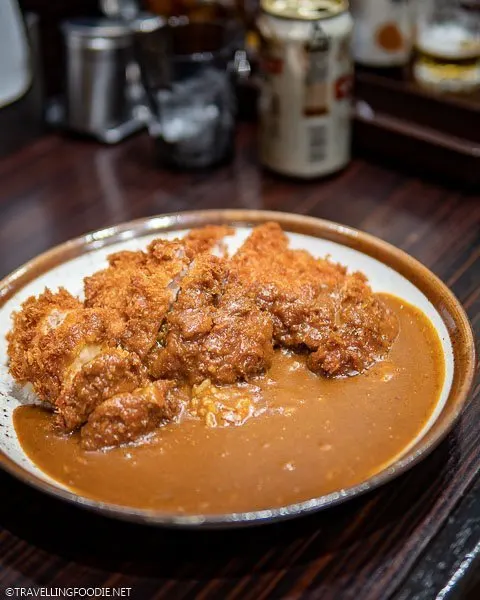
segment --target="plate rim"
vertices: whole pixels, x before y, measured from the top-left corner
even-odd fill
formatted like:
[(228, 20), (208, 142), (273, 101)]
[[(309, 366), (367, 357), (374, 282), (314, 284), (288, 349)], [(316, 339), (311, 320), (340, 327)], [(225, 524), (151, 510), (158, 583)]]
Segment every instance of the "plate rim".
[[(109, 517), (138, 523), (169, 527), (196, 528), (233, 528), (270, 523), (312, 513), (341, 503), (373, 490), (397, 477), (425, 458), (450, 433), (467, 401), (474, 377), (476, 356), (473, 332), (465, 311), (453, 292), (433, 273), (419, 261), (400, 249), (378, 237), (342, 224), (310, 216), (283, 212), (241, 209), (212, 209), (169, 213), (140, 218), (90, 232), (62, 243), (38, 255), (15, 270), (0, 281), (0, 308), (16, 293), (28, 283), (47, 271), (76, 257), (125, 240), (210, 224), (229, 224), (235, 226), (257, 225), (269, 221), (278, 221), (285, 231), (299, 233), (334, 242), (361, 252), (380, 261), (405, 277), (423, 293), (433, 305), (446, 325), (454, 352), (454, 380), (458, 369), (462, 369), (462, 376), (455, 393), (451, 388), (447, 401), (453, 393), (458, 405), (436, 434), (429, 440), (422, 438), (405, 455), (383, 470), (359, 484), (305, 501), (271, 509), (233, 513), (205, 515), (178, 515), (108, 503), (84, 497), (72, 491), (58, 487), (29, 472), (0, 450), (0, 467), (14, 477), (38, 490), (56, 498)], [(452, 339), (451, 327), (446, 322), (441, 308), (453, 319), (460, 341)], [(460, 366), (455, 360), (460, 357)], [(446, 407), (437, 418), (437, 423)], [(434, 302), (432, 294), (438, 299)]]

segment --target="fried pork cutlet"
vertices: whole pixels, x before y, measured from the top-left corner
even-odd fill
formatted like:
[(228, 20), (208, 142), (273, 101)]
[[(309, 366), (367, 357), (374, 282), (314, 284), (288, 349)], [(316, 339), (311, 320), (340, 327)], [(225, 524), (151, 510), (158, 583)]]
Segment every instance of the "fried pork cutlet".
[(112, 348), (98, 354), (84, 364), (79, 370), (71, 372), (70, 376), (64, 381), (60, 394), (55, 403), (56, 413), (56, 424), (62, 431), (72, 431), (83, 425), (87, 420), (90, 414), (104, 401), (117, 394), (131, 392), (149, 382), (146, 369), (136, 354), (117, 348)]
[(81, 303), (63, 289), (55, 294), (47, 290), (37, 298), (30, 297), (14, 317), (14, 327), (9, 336), (10, 369), (20, 382), (30, 381), (39, 397), (54, 407), (57, 413), (56, 422), (63, 430), (70, 431), (82, 425), (96, 405), (116, 393), (134, 390), (147, 381), (146, 370), (136, 355), (115, 347), (123, 333), (123, 324), (116, 316), (103, 309), (84, 309)]
[(116, 394), (102, 403), (91, 413), (87, 422), (81, 430), (81, 446), (87, 450), (96, 450), (132, 442), (154, 430), (165, 421), (170, 420), (177, 414), (180, 406), (179, 399), (180, 395), (173, 381), (164, 381), (160, 380), (129, 393)]
[(386, 356), (398, 334), (398, 320), (392, 311), (373, 293), (364, 276), (360, 272), (347, 276), (338, 296), (335, 301), (336, 308), (334, 324), (329, 330), (327, 335), (322, 338), (316, 350), (308, 356), (307, 363), (308, 367), (317, 374), (337, 375), (350, 375), (360, 373), (369, 368), (373, 364)]
[(232, 270), (243, 284), (245, 293), (253, 297), (258, 307), (272, 317), (275, 341), (278, 345), (297, 350), (306, 350), (313, 353), (307, 361), (313, 371), (328, 375), (348, 375), (362, 371), (387, 353), (397, 335), (398, 326), (396, 317), (370, 289), (364, 276), (358, 273), (348, 274), (344, 267), (323, 259), (315, 259), (306, 251), (289, 249), (287, 237), (277, 223), (267, 223), (256, 228), (231, 260)]
[(346, 270), (342, 267), (325, 260), (317, 260), (306, 251), (289, 249), (288, 238), (276, 223), (268, 223), (256, 228), (231, 260), (232, 270), (243, 284), (246, 293), (253, 297), (260, 309), (271, 315), (273, 321), (275, 342), (279, 345), (295, 349), (306, 347), (311, 350), (315, 349), (326, 331), (335, 320), (335, 306), (333, 294), (343, 283)]
[(105, 310), (84, 308), (70, 311), (58, 326), (50, 328), (46, 333), (38, 332), (27, 352), (27, 358), (32, 367), (31, 380), (35, 390), (41, 399), (54, 404), (64, 387), (83, 366), (108, 347), (115, 345), (123, 329), (121, 322)]
[(210, 251), (218, 245), (223, 237), (232, 232), (228, 227), (212, 226), (192, 231), (182, 240), (171, 241), (158, 239), (153, 241), (148, 247), (146, 252), (120, 252), (109, 256), (109, 267), (85, 279), (85, 303), (87, 307), (105, 308), (117, 312), (125, 324), (125, 330), (121, 340), (121, 346), (127, 350), (136, 352), (142, 359), (155, 344), (158, 332), (178, 291), (178, 283), (186, 272), (190, 263), (197, 254)]
[(226, 248), (222, 240), (227, 236), (233, 235), (234, 229), (226, 226), (209, 225), (201, 228), (192, 229), (182, 240), (187, 248), (187, 254), (192, 257), (202, 253), (212, 253), (224, 257), (226, 256)]
[(54, 407), (56, 423), (64, 432), (81, 428), (82, 447), (90, 450), (114, 446), (137, 440), (177, 414), (183, 399), (178, 383), (222, 385), (245, 381), (269, 369), (274, 345), (308, 353), (307, 364), (314, 373), (335, 376), (351, 375), (362, 371), (387, 354), (399, 330), (396, 318), (369, 286), (361, 273), (348, 274), (343, 266), (312, 257), (307, 251), (289, 249), (288, 238), (277, 224), (270, 223), (257, 227), (230, 261), (221, 240), (232, 232), (229, 228), (213, 226), (193, 230), (182, 240), (154, 240), (145, 251), (112, 253), (108, 267), (85, 279), (85, 305), (62, 288), (56, 293), (47, 290), (37, 298), (30, 297), (13, 316), (13, 327), (7, 338), (11, 373), (20, 383), (31, 382), (39, 397)]
[(12, 374), (18, 382), (25, 383), (33, 379), (32, 368), (35, 372), (35, 366), (28, 353), (34, 339), (39, 332), (47, 333), (50, 328), (59, 325), (64, 319), (70, 310), (82, 308), (82, 303), (63, 288), (61, 288), (55, 293), (47, 289), (38, 297), (31, 296), (23, 304), (21, 310), (12, 314), (13, 325), (7, 336), (8, 345), (9, 367)]
[(104, 309), (118, 315), (125, 325), (120, 342), (124, 349), (135, 352), (142, 358), (155, 343), (158, 330), (173, 298), (173, 291), (169, 286), (189, 263), (184, 246), (179, 242), (156, 240), (149, 245), (147, 252), (121, 252), (108, 256), (109, 267), (85, 279), (85, 306)]
[(272, 326), (270, 316), (261, 312), (250, 298), (244, 295), (241, 287), (229, 277), (228, 261), (208, 254), (199, 255), (182, 280), (177, 299), (167, 317), (165, 325), (165, 337), (160, 346), (154, 349), (148, 359), (150, 374), (154, 377), (181, 378), (191, 383), (198, 383), (208, 378), (214, 383), (225, 384), (247, 379), (264, 371), (269, 367), (273, 352), (272, 341)]
[(82, 304), (64, 290), (60, 290), (56, 295), (47, 290), (37, 298), (31, 297), (22, 305), (21, 310), (14, 315), (14, 326), (8, 337), (9, 345), (8, 350), (11, 371), (20, 382), (30, 381), (41, 399), (52, 404), (59, 395), (65, 381), (85, 363), (99, 353), (103, 347), (115, 345), (122, 332), (123, 324), (107, 311), (96, 309), (84, 309)]

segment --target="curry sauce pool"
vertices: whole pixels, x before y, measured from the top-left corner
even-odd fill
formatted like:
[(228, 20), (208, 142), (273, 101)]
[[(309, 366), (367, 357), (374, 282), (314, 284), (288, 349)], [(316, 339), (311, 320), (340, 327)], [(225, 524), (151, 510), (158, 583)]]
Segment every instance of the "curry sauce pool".
[(144, 445), (116, 448), (106, 452), (87, 452), (81, 449), (78, 434), (63, 437), (54, 431), (51, 413), (38, 407), (26, 406), (17, 408), (14, 415), (15, 428), (24, 451), (40, 469), (78, 493), (104, 502), (181, 514), (190, 513), (210, 514), (247, 511), (275, 507), (305, 500), (356, 484), (366, 479), (396, 457), (420, 432), (435, 408), (444, 379), (444, 360), (439, 338), (430, 322), (422, 312), (398, 298), (382, 294), (382, 298), (399, 317), (400, 331), (387, 360), (379, 363), (363, 374), (343, 379), (328, 379), (315, 375), (307, 369), (302, 357), (276, 351), (272, 367), (266, 375), (250, 382), (259, 389), (255, 396), (256, 415), (238, 426), (208, 427), (203, 419), (187, 418), (159, 429)]

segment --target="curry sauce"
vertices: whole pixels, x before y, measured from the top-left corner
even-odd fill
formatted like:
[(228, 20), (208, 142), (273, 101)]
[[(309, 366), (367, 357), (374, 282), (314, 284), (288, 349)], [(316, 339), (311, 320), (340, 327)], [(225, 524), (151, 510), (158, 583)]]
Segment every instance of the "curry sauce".
[(186, 409), (181, 418), (158, 429), (139, 445), (124, 446), (105, 451), (90, 452), (81, 448), (79, 434), (61, 435), (55, 429), (51, 412), (39, 407), (25, 406), (17, 408), (14, 415), (15, 428), (24, 451), (40, 469), (79, 494), (105, 502), (178, 514), (193, 513), (213, 514), (272, 508), (305, 500), (360, 483), (392, 461), (419, 434), (434, 410), (444, 381), (444, 361), (440, 340), (429, 320), (420, 310), (393, 296), (381, 294), (382, 299), (399, 318), (399, 334), (387, 358), (355, 377), (331, 378), (316, 375), (307, 368), (304, 356), (277, 349), (268, 373), (255, 378), (247, 387), (237, 384), (237, 390), (245, 389), (254, 404), (254, 412), (241, 423), (210, 424)]

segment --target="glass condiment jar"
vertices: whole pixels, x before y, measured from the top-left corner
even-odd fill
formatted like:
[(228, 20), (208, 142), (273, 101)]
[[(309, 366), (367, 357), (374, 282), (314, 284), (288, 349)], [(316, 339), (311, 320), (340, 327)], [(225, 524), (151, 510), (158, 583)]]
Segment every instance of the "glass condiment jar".
[(435, 0), (421, 0), (416, 6), (416, 36), (415, 45), (416, 51), (413, 66), (413, 75), (418, 83), (435, 91), (442, 92), (468, 93), (480, 88), (480, 2), (476, 0), (453, 0), (446, 2)]

